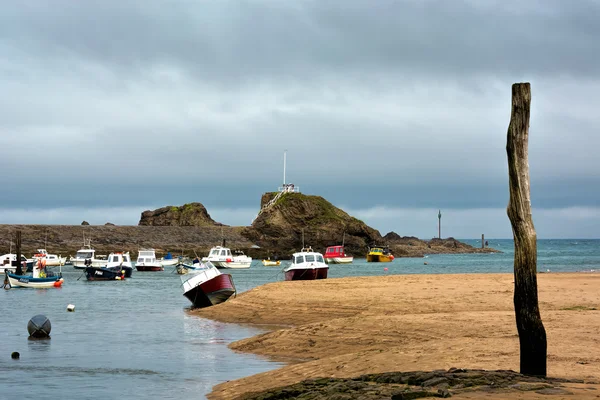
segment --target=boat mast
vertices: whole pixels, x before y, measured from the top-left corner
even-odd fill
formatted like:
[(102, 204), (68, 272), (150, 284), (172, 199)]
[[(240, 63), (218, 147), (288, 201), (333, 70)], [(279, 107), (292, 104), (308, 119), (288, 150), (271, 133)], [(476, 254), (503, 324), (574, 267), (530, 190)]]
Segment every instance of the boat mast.
[(287, 150), (285, 150), (284, 153), (284, 160), (283, 177), (283, 185), (285, 189), (286, 179), (286, 156)]
[(345, 230), (343, 233), (343, 237), (342, 248), (344, 246), (345, 236)]

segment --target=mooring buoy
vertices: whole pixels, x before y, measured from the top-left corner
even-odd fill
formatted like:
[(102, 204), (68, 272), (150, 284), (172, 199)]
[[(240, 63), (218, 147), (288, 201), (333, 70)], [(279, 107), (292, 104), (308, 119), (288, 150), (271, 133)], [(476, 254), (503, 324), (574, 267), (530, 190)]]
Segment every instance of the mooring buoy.
[(50, 338), (51, 325), (50, 320), (45, 316), (40, 314), (31, 318), (27, 325), (27, 329), (31, 337), (36, 338)]
[(11, 358), (14, 359), (19, 359), (20, 357), (20, 353), (15, 351), (16, 352), (12, 352), (11, 354)]
[(71, 304), (70, 303), (67, 307), (67, 311), (72, 312), (75, 310), (75, 305)]

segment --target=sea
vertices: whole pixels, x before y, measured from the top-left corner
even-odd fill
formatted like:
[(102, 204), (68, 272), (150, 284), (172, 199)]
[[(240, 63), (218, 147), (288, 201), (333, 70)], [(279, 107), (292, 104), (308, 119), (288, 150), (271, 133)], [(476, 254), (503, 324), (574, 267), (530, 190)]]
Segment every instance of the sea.
[[(217, 322), (190, 315), (188, 300), (182, 295), (181, 280), (172, 267), (168, 267), (162, 272), (134, 272), (132, 278), (124, 281), (88, 282), (80, 271), (68, 265), (61, 268), (65, 281), (61, 289), (33, 289), (17, 288), (0, 291), (0, 399), (204, 399), (215, 384), (278, 368), (283, 364), (258, 356), (233, 352), (227, 347), (231, 342), (262, 333), (257, 327)], [(330, 265), (329, 278), (352, 276), (378, 276), (396, 274), (417, 274), (492, 273), (513, 272), (513, 240), (488, 239), (489, 245), (503, 253), (429, 255), (424, 258), (397, 258), (392, 263), (374, 264), (359, 258), (350, 265)], [(600, 272), (600, 240), (578, 239), (538, 240), (538, 272)], [(248, 270), (231, 270), (238, 291), (243, 292), (262, 284), (283, 280), (282, 267), (265, 267), (256, 259)], [(27, 322), (38, 313), (46, 316), (51, 322), (51, 340), (28, 340)], [(461, 239), (472, 246), (481, 246), (480, 239)], [(20, 352), (20, 360), (11, 359), (11, 352)], [(75, 312), (66, 311), (69, 304), (75, 305)]]

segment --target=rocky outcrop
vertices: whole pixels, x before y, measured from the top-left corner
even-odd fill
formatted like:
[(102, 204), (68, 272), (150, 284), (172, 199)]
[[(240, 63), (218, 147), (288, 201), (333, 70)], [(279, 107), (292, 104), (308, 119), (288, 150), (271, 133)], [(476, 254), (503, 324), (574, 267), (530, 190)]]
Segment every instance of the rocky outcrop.
[[(272, 249), (274, 255), (289, 257), (290, 252), (301, 250), (304, 234), (304, 243), (311, 246), (318, 251), (323, 251), (329, 245), (341, 244), (343, 239), (347, 252), (355, 254), (366, 254), (367, 246), (382, 241), (380, 233), (363, 222), (349, 215), (320, 196), (314, 196), (297, 193), (286, 193), (272, 206), (261, 213), (251, 226), (243, 231), (243, 235), (253, 242), (264, 248)], [(262, 196), (261, 203), (261, 208), (275, 197), (277, 193), (267, 193)]]
[(85, 221), (82, 221), (81, 225), (87, 226), (90, 225), (89, 222), (88, 222), (84, 220)]
[(406, 236), (402, 237), (394, 232), (390, 232), (383, 237), (384, 241), (390, 248), (396, 257), (422, 257), (426, 254), (470, 253), (483, 253), (498, 252), (497, 250), (489, 248), (482, 249), (474, 247), (459, 241), (451, 237), (444, 239), (434, 238), (428, 241), (421, 240), (413, 236)]
[(138, 225), (143, 226), (194, 226), (198, 227), (207, 226), (225, 226), (213, 220), (208, 213), (205, 207), (200, 203), (190, 203), (182, 206), (168, 206), (153, 210), (149, 210), (142, 212), (140, 221)]

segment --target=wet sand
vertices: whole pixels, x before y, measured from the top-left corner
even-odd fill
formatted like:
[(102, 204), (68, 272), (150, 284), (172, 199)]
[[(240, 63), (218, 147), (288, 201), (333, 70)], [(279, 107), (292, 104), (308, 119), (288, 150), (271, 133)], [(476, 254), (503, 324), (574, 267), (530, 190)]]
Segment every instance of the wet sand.
[[(217, 385), (209, 397), (213, 399), (235, 399), (243, 394), (291, 384), (310, 378), (324, 377), (347, 378), (372, 373), (460, 368), (495, 370), (500, 369), (519, 370), (518, 337), (514, 320), (512, 274), (446, 274), (442, 275), (398, 275), (271, 283), (255, 288), (221, 305), (192, 312), (200, 316), (226, 322), (257, 324), (267, 326), (270, 332), (233, 343), (230, 347), (235, 350), (267, 356), (291, 363), (283, 368)], [(600, 274), (586, 273), (550, 273), (538, 275), (540, 307), (548, 339), (548, 376), (582, 379), (593, 383), (569, 388), (577, 398), (600, 398), (600, 387), (594, 383), (600, 379)], [(486, 393), (485, 398), (515, 398), (530, 399), (556, 397), (526, 392), (512, 393)], [(458, 394), (454, 398), (474, 398), (472, 394)]]

